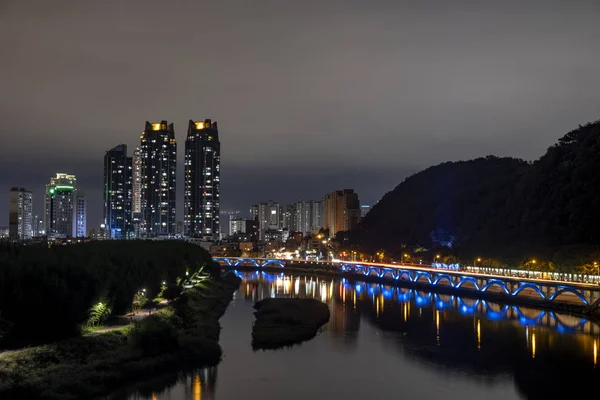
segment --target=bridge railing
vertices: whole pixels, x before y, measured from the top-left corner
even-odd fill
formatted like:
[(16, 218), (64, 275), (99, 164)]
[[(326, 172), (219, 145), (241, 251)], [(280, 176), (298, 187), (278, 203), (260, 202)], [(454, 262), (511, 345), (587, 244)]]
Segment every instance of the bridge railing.
[(549, 280), (567, 282), (581, 283), (596, 284), (600, 284), (600, 275), (554, 272), (552, 272), (523, 270), (485, 267), (476, 267), (468, 266), (463, 268), (466, 272), (475, 273), (499, 275), (503, 276), (520, 278)]

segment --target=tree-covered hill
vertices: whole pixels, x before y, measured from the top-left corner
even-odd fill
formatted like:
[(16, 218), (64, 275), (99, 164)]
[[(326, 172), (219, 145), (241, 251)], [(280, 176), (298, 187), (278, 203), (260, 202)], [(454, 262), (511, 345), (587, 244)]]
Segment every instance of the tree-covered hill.
[(441, 249), (465, 259), (482, 255), (513, 264), (532, 257), (555, 261), (559, 264), (581, 264), (596, 256), (600, 238), (600, 120), (578, 128), (565, 135), (539, 159), (533, 163), (511, 158), (501, 158), (490, 156), (469, 161), (448, 162), (427, 169), (407, 178), (378, 202), (350, 236), (350, 242), (368, 251), (384, 249), (393, 255), (417, 246), (435, 250)]

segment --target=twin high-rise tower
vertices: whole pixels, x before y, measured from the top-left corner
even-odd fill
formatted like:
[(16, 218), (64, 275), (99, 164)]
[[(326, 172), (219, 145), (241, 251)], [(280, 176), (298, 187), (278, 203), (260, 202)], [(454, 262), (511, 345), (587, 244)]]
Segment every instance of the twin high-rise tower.
[[(134, 237), (168, 237), (176, 235), (176, 202), (177, 146), (173, 125), (165, 121), (153, 123), (147, 122), (141, 136), (140, 148), (135, 149), (133, 157), (127, 157), (127, 145), (119, 145), (106, 152), (104, 160), (104, 220), (107, 229), (113, 239), (122, 239)], [(206, 120), (202, 122), (190, 121), (185, 149), (184, 216), (184, 234), (191, 236), (217, 240), (219, 233), (219, 198), (220, 146), (216, 121)]]
[(185, 147), (185, 181), (184, 204), (184, 232), (190, 236), (217, 239), (219, 234), (220, 186), (220, 144), (217, 123), (208, 119), (202, 122), (189, 121), (188, 130)]
[(140, 153), (141, 161), (141, 189), (142, 231), (148, 237), (165, 236), (173, 236), (176, 232), (176, 166), (177, 148), (173, 124), (168, 124), (166, 120), (159, 123), (147, 123), (141, 137)]

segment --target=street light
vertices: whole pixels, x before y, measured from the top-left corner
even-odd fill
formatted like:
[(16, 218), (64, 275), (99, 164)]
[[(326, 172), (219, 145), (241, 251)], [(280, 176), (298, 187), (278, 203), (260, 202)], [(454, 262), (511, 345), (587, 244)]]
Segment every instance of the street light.
[(407, 259), (408, 255), (409, 254), (404, 253), (403, 255), (402, 253), (401, 262), (404, 263), (404, 258), (406, 257)]

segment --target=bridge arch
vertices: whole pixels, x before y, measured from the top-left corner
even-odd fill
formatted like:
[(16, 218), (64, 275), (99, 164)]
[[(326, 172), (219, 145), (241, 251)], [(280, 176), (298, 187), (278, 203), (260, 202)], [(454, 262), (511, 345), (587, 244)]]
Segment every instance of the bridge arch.
[(404, 280), (401, 278), (406, 277), (406, 280), (411, 281), (412, 281), (412, 279), (410, 271), (406, 270), (401, 270), (397, 275), (397, 279), (400, 280)]
[(269, 259), (270, 260), (265, 260), (265, 262), (261, 265), (259, 266), (264, 267), (265, 267), (269, 265), (277, 265), (284, 269), (285, 265), (281, 260), (277, 260)]
[(565, 287), (558, 287), (556, 291), (549, 297), (549, 300), (552, 301), (556, 298), (562, 294), (566, 293), (570, 293), (573, 294), (581, 300), (584, 305), (589, 305), (589, 303), (586, 298), (579, 293), (579, 292), (574, 289)]
[(382, 270), (380, 276), (382, 278), (387, 276), (393, 279), (395, 278), (395, 271), (391, 268), (382, 268)]
[(454, 282), (453, 284), (452, 279), (449, 275), (445, 274), (439, 274), (441, 275), (437, 275), (432, 284), (435, 285), (437, 285), (440, 281), (444, 281), (443, 280), (448, 282), (450, 287), (454, 287)]
[(260, 267), (263, 266), (260, 262), (255, 259), (247, 258), (244, 259), (237, 259), (235, 263), (235, 264), (232, 265), (236, 267), (246, 263), (249, 264), (250, 264), (256, 267)]
[(353, 265), (351, 264), (341, 264), (341, 270), (344, 272), (348, 271), (352, 272), (353, 268)]
[(484, 291), (486, 290), (480, 289), (476, 279), (472, 277), (467, 277), (469, 276), (466, 277), (461, 277), (461, 280), (457, 283), (455, 287), (458, 288), (459, 288), (464, 284), (467, 282), (468, 282), (472, 283), (477, 291), (481, 290)]
[(487, 284), (482, 287), (481, 290), (483, 292), (487, 292), (488, 289), (493, 286), (497, 286), (501, 288), (506, 294), (511, 294), (504, 282), (497, 280), (489, 280)]
[(531, 283), (525, 282), (527, 283), (521, 283), (517, 289), (512, 293), (512, 296), (516, 296), (522, 291), (525, 289), (529, 288), (534, 290), (535, 292), (539, 294), (542, 299), (546, 299), (546, 298), (544, 294), (540, 288), (536, 285)]
[(425, 277), (428, 283), (431, 284), (432, 284), (431, 278), (429, 273), (427, 272), (417, 272), (414, 278), (413, 282), (418, 283), (420, 277)]
[(357, 274), (359, 274), (359, 271), (362, 275), (366, 275), (368, 274), (367, 267), (366, 267), (362, 265), (355, 265), (354, 269), (354, 273)]
[(378, 267), (369, 267), (366, 275), (369, 276), (374, 275), (379, 277), (380, 276), (379, 269)]

